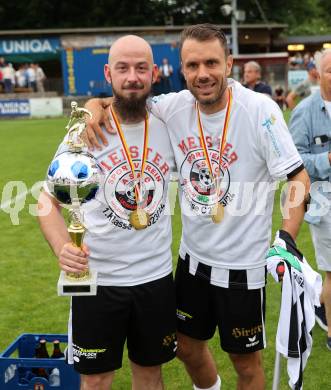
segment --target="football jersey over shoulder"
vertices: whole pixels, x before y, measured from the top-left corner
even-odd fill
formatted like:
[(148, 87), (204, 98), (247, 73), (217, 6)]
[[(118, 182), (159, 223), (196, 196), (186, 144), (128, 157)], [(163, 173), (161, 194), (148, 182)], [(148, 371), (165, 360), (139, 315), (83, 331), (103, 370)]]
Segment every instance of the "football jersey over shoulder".
[[(146, 229), (135, 230), (129, 221), (129, 215), (136, 207), (136, 203), (134, 185), (135, 181), (125, 155), (123, 147), (118, 135), (105, 133), (109, 145), (100, 151), (96, 150), (92, 153), (105, 171), (105, 180), (95, 199), (82, 206), (84, 220), (87, 230), (84, 239), (90, 250), (89, 263), (92, 269), (98, 271), (98, 285), (125, 286), (131, 286), (146, 283), (163, 277), (172, 272), (172, 261), (171, 244), (172, 240), (171, 223), (167, 194), (170, 175), (174, 168), (174, 155), (165, 124), (150, 114), (149, 121), (148, 147), (144, 174), (140, 186), (141, 194), (145, 204), (144, 208), (150, 216), (150, 222)], [(121, 125), (133, 162), (136, 176), (140, 174), (144, 134), (144, 122), (132, 125)]]
[[(188, 90), (154, 99), (153, 112), (166, 123), (174, 151), (179, 176), (183, 229), (180, 250), (180, 255), (184, 258), (186, 254), (190, 255), (193, 264), (199, 262), (212, 266), (211, 283), (228, 288), (228, 270), (251, 270), (246, 276), (252, 275), (252, 280), (247, 282), (250, 288), (258, 288), (264, 285), (265, 254), (270, 242), (274, 193), (277, 180), (283, 179), (301, 165), (302, 161), (294, 145), (280, 110), (270, 97), (246, 89), (233, 80), (229, 80), (229, 85), (232, 89), (233, 101), (226, 141), (220, 168), (221, 183), (217, 194), (214, 181), (209, 171), (204, 154), (199, 133), (194, 97)], [(212, 166), (215, 173), (219, 168), (219, 149), (226, 109), (214, 114), (208, 115), (201, 113), (201, 120)], [(224, 205), (225, 213), (223, 221), (218, 224), (212, 223), (211, 212), (216, 201)]]

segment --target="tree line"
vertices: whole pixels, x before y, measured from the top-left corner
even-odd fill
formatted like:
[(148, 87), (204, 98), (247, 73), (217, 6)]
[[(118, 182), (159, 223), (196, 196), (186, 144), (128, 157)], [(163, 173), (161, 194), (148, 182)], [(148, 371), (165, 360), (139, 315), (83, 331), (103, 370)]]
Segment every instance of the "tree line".
[[(224, 0), (92, 0), (56, 0), (33, 0), (27, 1), (18, 0), (14, 1), (0, 2), (0, 30), (31, 29), (57, 28), (137, 26), (155, 26), (168, 24), (179, 25), (207, 22), (222, 24), (230, 24), (230, 17), (224, 17), (220, 11), (220, 6), (224, 4)], [(237, 0), (238, 9), (244, 10), (246, 14), (245, 23), (284, 23), (289, 25), (288, 34), (325, 34), (331, 32), (331, 26), (329, 22), (331, 14), (331, 0)]]

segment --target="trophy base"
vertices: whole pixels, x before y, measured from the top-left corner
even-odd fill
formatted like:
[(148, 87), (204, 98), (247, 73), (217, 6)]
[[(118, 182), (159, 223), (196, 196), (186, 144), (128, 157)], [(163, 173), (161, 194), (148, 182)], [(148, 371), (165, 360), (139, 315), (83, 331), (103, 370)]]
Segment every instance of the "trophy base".
[(97, 272), (90, 270), (90, 278), (83, 280), (70, 280), (66, 277), (66, 273), (63, 271), (61, 271), (57, 286), (57, 291), (59, 296), (92, 296), (97, 294)]

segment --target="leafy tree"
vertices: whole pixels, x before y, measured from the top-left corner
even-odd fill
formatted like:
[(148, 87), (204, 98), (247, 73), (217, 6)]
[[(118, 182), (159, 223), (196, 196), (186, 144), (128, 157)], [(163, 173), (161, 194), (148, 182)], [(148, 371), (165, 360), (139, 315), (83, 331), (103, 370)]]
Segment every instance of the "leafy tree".
[[(2, 30), (11, 29), (61, 28), (119, 26), (135, 26), (172, 24), (179, 25), (203, 22), (210, 22), (223, 24), (230, 23), (230, 17), (226, 18), (221, 15), (220, 8), (224, 0), (110, 0), (81, 0), (77, 1), (59, 0), (32, 0), (28, 2), (21, 0), (1, 2), (0, 9), (0, 24)], [(238, 8), (246, 11), (246, 23), (276, 22), (289, 24), (289, 34), (322, 34), (330, 31), (329, 22), (331, 11), (331, 0), (237, 0)]]

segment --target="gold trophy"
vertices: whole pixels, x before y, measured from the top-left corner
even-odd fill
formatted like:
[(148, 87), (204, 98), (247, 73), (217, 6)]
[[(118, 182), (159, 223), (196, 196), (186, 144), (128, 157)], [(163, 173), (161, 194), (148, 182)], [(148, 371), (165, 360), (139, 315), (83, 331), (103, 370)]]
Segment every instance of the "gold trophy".
[[(95, 198), (98, 190), (102, 182), (103, 172), (97, 161), (92, 155), (87, 152), (87, 146), (80, 136), (86, 127), (85, 116), (88, 115), (92, 118), (92, 114), (87, 110), (83, 108), (79, 108), (76, 102), (71, 102), (72, 109), (70, 119), (66, 127), (68, 134), (65, 142), (67, 145), (67, 150), (59, 154), (54, 158), (49, 167), (46, 182), (50, 193), (60, 202), (62, 206), (69, 209), (70, 223), (68, 229), (69, 234), (74, 245), (78, 247), (82, 246), (84, 234), (86, 229), (83, 223), (83, 217), (81, 211), (81, 205)], [(90, 269), (80, 273), (68, 273), (61, 271), (60, 277), (58, 283), (58, 295), (62, 296), (87, 295), (96, 295), (97, 289), (97, 273)]]

